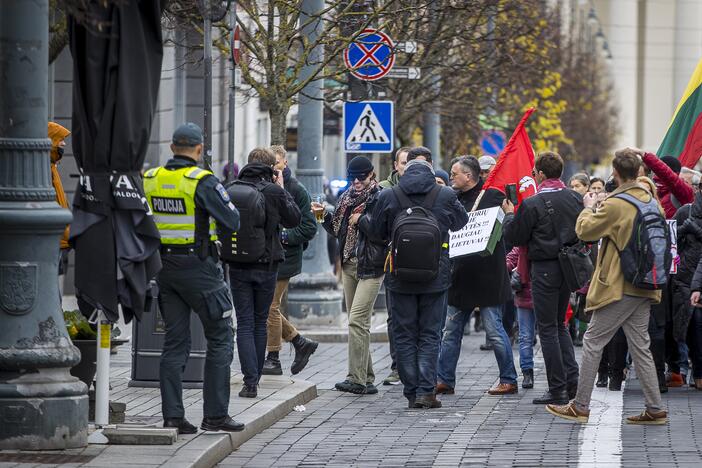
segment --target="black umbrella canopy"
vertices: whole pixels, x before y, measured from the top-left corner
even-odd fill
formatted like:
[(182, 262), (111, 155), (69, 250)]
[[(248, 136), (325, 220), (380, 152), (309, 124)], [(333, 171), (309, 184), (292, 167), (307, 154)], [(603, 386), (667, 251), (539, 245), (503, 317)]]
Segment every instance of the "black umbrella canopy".
[(95, 309), (101, 309), (114, 322), (118, 317), (118, 303), (122, 306), (126, 322), (149, 308), (151, 293), (150, 281), (161, 268), (159, 252), (160, 238), (144, 195), (141, 171), (146, 154), (158, 93), (163, 52), (161, 30), (161, 0), (121, 0), (117, 2), (91, 2), (86, 16), (90, 20), (80, 24), (72, 17), (69, 22), (70, 44), (74, 67), (72, 132), (73, 148), (81, 175), (74, 202), (74, 219), (71, 229), (71, 241), (75, 249), (75, 280), (76, 292), (82, 312), (89, 314)]

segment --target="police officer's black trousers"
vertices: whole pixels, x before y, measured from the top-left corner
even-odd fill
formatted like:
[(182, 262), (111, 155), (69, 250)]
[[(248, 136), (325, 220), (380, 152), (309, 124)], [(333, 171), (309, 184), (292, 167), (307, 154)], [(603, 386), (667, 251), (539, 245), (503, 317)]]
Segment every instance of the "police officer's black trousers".
[(184, 418), (182, 398), (182, 377), (191, 347), (190, 322), (191, 309), (197, 314), (202, 323), (207, 343), (203, 391), (204, 417), (213, 418), (228, 415), (230, 388), (230, 367), (233, 357), (233, 333), (231, 315), (223, 319), (224, 312), (231, 311), (232, 307), (222, 270), (211, 257), (201, 261), (197, 256), (167, 255), (162, 258), (163, 268), (157, 278), (160, 290), (159, 305), (166, 326), (165, 340), (160, 365), (160, 386), (162, 402), (162, 413), (164, 418)]

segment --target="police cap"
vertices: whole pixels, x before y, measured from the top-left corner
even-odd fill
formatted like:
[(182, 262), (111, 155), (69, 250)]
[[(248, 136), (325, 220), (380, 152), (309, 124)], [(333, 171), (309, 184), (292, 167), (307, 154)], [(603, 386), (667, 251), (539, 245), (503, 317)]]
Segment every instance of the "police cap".
[(174, 132), (172, 138), (172, 143), (177, 146), (186, 147), (193, 147), (203, 143), (203, 137), (201, 128), (193, 122), (189, 122), (179, 126)]

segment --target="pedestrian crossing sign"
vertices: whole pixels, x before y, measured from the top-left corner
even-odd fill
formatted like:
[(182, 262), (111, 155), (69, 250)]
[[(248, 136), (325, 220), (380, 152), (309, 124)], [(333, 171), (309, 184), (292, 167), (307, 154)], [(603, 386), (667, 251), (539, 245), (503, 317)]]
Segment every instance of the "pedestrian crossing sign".
[(359, 102), (344, 102), (343, 113), (344, 143), (345, 152), (360, 153), (392, 153), (394, 146), (394, 103), (390, 101), (363, 101)]

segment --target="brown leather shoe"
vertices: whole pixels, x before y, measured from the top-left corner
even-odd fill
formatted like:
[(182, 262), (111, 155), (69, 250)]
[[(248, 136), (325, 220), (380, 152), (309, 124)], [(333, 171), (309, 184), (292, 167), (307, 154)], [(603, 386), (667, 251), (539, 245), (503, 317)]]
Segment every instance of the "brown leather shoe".
[(516, 384), (499, 383), (498, 385), (490, 389), (488, 392), (489, 395), (501, 395), (514, 394), (518, 393), (518, 385)]
[(640, 415), (632, 416), (626, 418), (626, 422), (629, 424), (642, 425), (662, 425), (667, 423), (667, 412), (665, 411), (653, 412), (648, 410), (644, 410)]
[(578, 410), (574, 402), (572, 401), (565, 405), (546, 404), (546, 410), (550, 413), (561, 418), (581, 423), (587, 423), (589, 418), (589, 411), (584, 411)]
[(442, 383), (437, 383), (435, 393), (438, 394), (443, 394), (452, 395), (455, 393), (454, 388), (449, 386), (449, 385)]
[(702, 379), (694, 379), (694, 385), (696, 389), (702, 391)]

